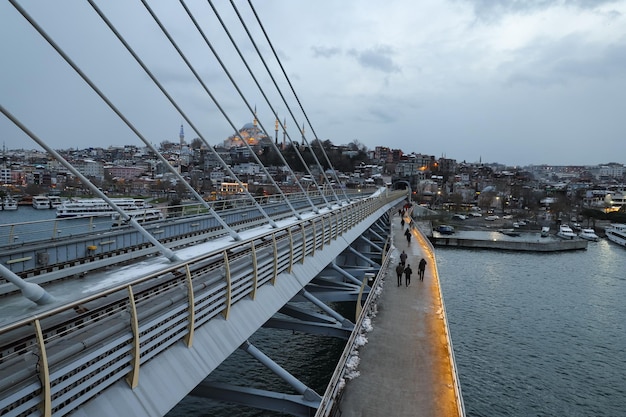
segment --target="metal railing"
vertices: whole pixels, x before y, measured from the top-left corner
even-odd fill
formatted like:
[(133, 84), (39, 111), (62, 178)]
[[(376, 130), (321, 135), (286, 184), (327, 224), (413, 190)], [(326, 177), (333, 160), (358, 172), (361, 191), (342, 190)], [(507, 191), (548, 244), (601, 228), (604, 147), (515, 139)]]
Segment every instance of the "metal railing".
[(241, 242), (237, 242), (212, 252), (116, 286), (102, 292), (0, 327), (0, 408), (2, 416), (20, 416), (39, 414), (44, 416), (68, 414), (116, 382), (125, 379), (132, 389), (139, 384), (141, 366), (180, 340), (191, 347), (195, 330), (218, 315), (228, 318), (237, 302), (245, 298), (255, 299), (258, 288), (273, 284), (281, 273), (290, 273), (294, 264), (305, 260), (381, 208), (399, 198), (396, 192), (362, 200)]
[[(463, 417), (466, 415), (462, 393), (460, 379), (458, 373), (452, 340), (449, 331), (449, 325), (441, 286), (440, 283), (437, 287), (442, 308), (441, 312), (444, 324), (449, 353), (450, 364), (454, 381), (454, 389), (459, 416)], [(438, 279), (439, 275), (436, 260), (434, 247), (431, 242), (421, 229), (415, 225), (415, 222), (411, 218), (411, 224), (417, 231), (422, 239), (426, 244), (429, 254), (431, 258), (431, 262), (435, 270), (435, 275)], [(430, 227), (432, 230), (432, 225)]]

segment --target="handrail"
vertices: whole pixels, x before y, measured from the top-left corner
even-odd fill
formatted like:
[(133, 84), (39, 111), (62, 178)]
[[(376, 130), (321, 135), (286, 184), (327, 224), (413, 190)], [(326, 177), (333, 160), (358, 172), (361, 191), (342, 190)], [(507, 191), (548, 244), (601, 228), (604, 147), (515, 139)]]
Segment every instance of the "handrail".
[[(457, 368), (451, 336), (449, 332), (449, 327), (443, 295), (440, 284), (436, 287), (438, 288), (439, 296), (442, 306), (442, 315), (445, 326), (446, 339), (449, 347), (449, 351), (450, 365), (452, 369), (454, 378), (454, 388), (459, 415), (462, 417), (466, 416), (460, 381)], [(416, 227), (412, 217), (409, 215), (410, 219), (409, 226), (416, 230), (426, 243), (432, 260), (432, 264), (435, 270), (435, 277), (439, 277), (434, 247), (431, 242), (424, 234), (419, 227)]]

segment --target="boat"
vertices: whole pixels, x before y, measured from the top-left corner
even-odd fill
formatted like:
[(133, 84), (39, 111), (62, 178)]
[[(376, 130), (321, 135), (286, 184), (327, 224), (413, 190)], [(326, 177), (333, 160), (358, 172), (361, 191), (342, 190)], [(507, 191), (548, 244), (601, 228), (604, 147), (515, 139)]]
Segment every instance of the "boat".
[(32, 199), (32, 207), (36, 209), (49, 209), (50, 207), (50, 202), (48, 197), (46, 196), (41, 195), (37, 196), (33, 196)]
[(507, 229), (499, 229), (498, 231), (503, 234), (508, 235), (506, 236), (516, 237), (520, 236), (520, 232), (514, 228), (511, 228)]
[(61, 197), (57, 196), (48, 196), (50, 208), (55, 209), (59, 207), (62, 203), (62, 201)]
[(559, 237), (563, 239), (573, 239), (578, 236), (573, 232), (573, 230), (567, 225), (560, 225), (559, 230), (556, 235)]
[(626, 247), (626, 224), (620, 224), (616, 223), (611, 225), (605, 229), (606, 237), (613, 242), (618, 244), (621, 246)]
[[(56, 216), (60, 218), (79, 217), (83, 216), (102, 217), (110, 216), (117, 212), (104, 200), (97, 197), (92, 199), (72, 199), (64, 201), (56, 210)], [(127, 212), (131, 212), (151, 208), (151, 206), (140, 199), (126, 198), (112, 198), (111, 201), (118, 207)]]
[(440, 234), (447, 235), (454, 234), (454, 229), (452, 226), (446, 225), (441, 225), (436, 228), (436, 229)]
[[(164, 216), (161, 210), (154, 208), (144, 208), (146, 209), (141, 209), (129, 211), (125, 211), (129, 216), (139, 222), (145, 222), (158, 220), (162, 220)], [(112, 215), (112, 220), (114, 221), (114, 225), (126, 224), (129, 222), (122, 219), (120, 214), (115, 211)]]
[(2, 209), (5, 210), (10, 211), (17, 210), (18, 208), (18, 202), (11, 196), (5, 196), (5, 197), (2, 201)]
[(548, 237), (550, 232), (550, 227), (548, 226), (543, 226), (541, 229), (541, 237)]
[(584, 239), (592, 241), (597, 241), (599, 240), (599, 236), (597, 236), (593, 228), (582, 228), (581, 231), (578, 236)]

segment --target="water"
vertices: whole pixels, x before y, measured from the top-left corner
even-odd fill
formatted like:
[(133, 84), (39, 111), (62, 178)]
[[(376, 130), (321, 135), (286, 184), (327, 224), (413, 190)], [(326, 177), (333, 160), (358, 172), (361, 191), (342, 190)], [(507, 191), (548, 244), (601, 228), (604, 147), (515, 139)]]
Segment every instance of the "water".
[(56, 210), (52, 209), (42, 210), (35, 209), (29, 206), (20, 206), (16, 211), (0, 211), (0, 245), (15, 243), (25, 243), (43, 239), (68, 237), (75, 235), (85, 233), (88, 229), (96, 232), (101, 231), (110, 230), (113, 223), (110, 217), (56, 219)]
[(590, 243), (586, 251), (545, 254), (449, 249), (437, 249), (436, 253), (442, 288), (467, 412), (467, 416), (626, 416), (626, 302), (626, 250), (603, 240), (596, 243)]

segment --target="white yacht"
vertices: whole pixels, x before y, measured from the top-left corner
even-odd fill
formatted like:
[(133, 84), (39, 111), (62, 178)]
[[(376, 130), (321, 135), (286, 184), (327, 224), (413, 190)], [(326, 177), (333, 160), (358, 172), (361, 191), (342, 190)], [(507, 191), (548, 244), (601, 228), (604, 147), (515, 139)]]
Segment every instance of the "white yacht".
[(616, 223), (611, 225), (605, 229), (606, 237), (613, 242), (618, 244), (626, 248), (626, 224), (618, 224)]
[(557, 233), (557, 236), (563, 239), (573, 239), (578, 236), (573, 232), (573, 230), (567, 225), (560, 225), (559, 230)]
[[(102, 199), (96, 198), (91, 199), (72, 199), (64, 201), (57, 209), (56, 214), (57, 217), (73, 217), (88, 216), (99, 217), (110, 216), (116, 212), (107, 202)], [(112, 198), (111, 201), (117, 206), (125, 211), (130, 212), (150, 208), (152, 207), (140, 199), (126, 198)]]
[(18, 202), (13, 197), (9, 195), (4, 198), (2, 202), (2, 209), (5, 210), (10, 211), (17, 210), (18, 208)]
[(50, 196), (48, 197), (49, 201), (49, 204), (50, 208), (55, 209), (59, 207), (62, 203), (62, 201), (61, 197), (57, 196)]
[(584, 239), (591, 241), (597, 241), (599, 240), (599, 236), (597, 236), (593, 228), (582, 228), (581, 231), (578, 236)]
[(37, 196), (33, 196), (32, 199), (32, 207), (36, 209), (49, 209), (50, 207), (50, 202), (48, 197), (46, 196), (41, 195)]

